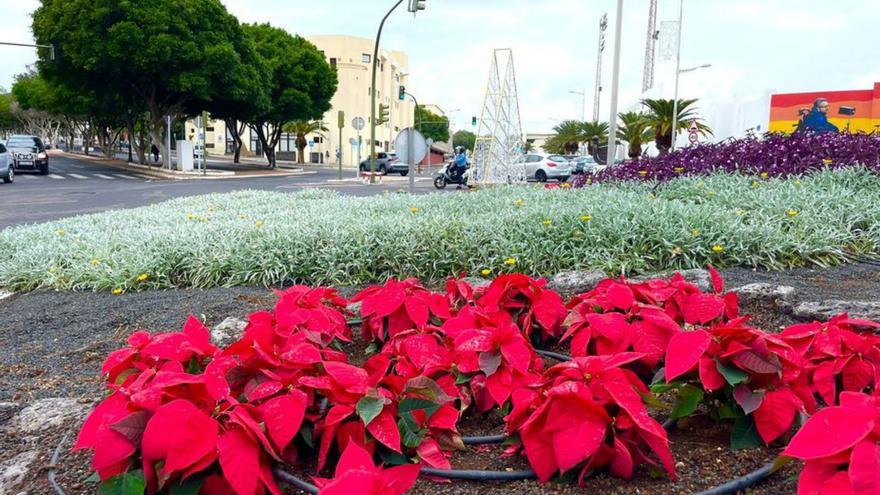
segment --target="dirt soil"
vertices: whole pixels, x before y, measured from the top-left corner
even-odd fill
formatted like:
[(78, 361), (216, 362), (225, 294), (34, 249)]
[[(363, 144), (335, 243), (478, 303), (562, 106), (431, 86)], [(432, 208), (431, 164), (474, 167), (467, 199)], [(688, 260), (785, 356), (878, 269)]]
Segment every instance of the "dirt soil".
[[(37, 291), (0, 300), (0, 403), (7, 403), (0, 410), (0, 464), (17, 456), (35, 444), (41, 452), (35, 464), (44, 468), (33, 472), (14, 493), (24, 492), (33, 495), (53, 493), (46, 476), (51, 455), (67, 433), (57, 471), (59, 482), (68, 494), (96, 493), (95, 486), (87, 482), (89, 454), (68, 452), (80, 423), (78, 419), (40, 432), (37, 437), (22, 441), (3, 427), (15, 410), (37, 399), (69, 396), (89, 405), (103, 398), (104, 390), (98, 373), (103, 357), (123, 344), (127, 336), (136, 330), (165, 331), (179, 330), (189, 313), (204, 318), (210, 327), (230, 316), (242, 318), (251, 312), (271, 307), (276, 297), (264, 288), (237, 288), (202, 290), (186, 289), (124, 294)], [(418, 494), (493, 495), (497, 494), (528, 495), (583, 493), (688, 494), (707, 489), (760, 467), (773, 457), (766, 448), (732, 453), (728, 447), (728, 428), (696, 421), (669, 434), (677, 464), (678, 480), (673, 482), (665, 477), (655, 477), (646, 470), (639, 471), (629, 483), (601, 474), (589, 479), (585, 488), (555, 483), (541, 485), (533, 481), (505, 483), (435, 483), (421, 479), (410, 493)], [(771, 272), (737, 269), (723, 271), (728, 288), (758, 281), (797, 287), (800, 300), (842, 299), (847, 300), (880, 300), (880, 266), (853, 264), (829, 269), (798, 269), (786, 272)], [(521, 470), (529, 467), (523, 458), (501, 458), (501, 446), (487, 446), (455, 454), (452, 461), (457, 469)], [(790, 466), (764, 483), (749, 490), (750, 494), (794, 493), (798, 466)], [(464, 435), (500, 433), (500, 419), (475, 417), (463, 421), (461, 427)], [(767, 323), (763, 328), (791, 323), (791, 317), (759, 307), (756, 321)], [(349, 296), (353, 289), (342, 291)]]

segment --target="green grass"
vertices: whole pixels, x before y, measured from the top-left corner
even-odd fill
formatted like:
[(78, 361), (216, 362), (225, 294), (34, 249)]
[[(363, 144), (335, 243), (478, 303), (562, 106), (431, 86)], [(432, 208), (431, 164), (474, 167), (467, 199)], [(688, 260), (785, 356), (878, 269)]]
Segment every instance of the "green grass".
[[(509, 187), (468, 194), (413, 196), (398, 194), (369, 198), (351, 198), (320, 190), (297, 193), (245, 192), (178, 199), (147, 207), (76, 217), (49, 223), (5, 229), (0, 234), (0, 288), (23, 291), (43, 287), (63, 289), (137, 289), (191, 286), (273, 285), (295, 281), (317, 284), (359, 284), (381, 281), (391, 276), (437, 281), (462, 272), (478, 273), (488, 267), (495, 275), (509, 270), (544, 276), (564, 270), (598, 268), (610, 274), (657, 271), (679, 268), (740, 265), (782, 268), (812, 263), (826, 266), (844, 261), (854, 253), (876, 253), (880, 240), (880, 180), (862, 169), (821, 173), (796, 180), (771, 180), (755, 182), (753, 178), (726, 175), (673, 181), (653, 191), (650, 184), (599, 185), (580, 190), (544, 190), (531, 187)], [(504, 264), (509, 257), (516, 261), (515, 267)]]

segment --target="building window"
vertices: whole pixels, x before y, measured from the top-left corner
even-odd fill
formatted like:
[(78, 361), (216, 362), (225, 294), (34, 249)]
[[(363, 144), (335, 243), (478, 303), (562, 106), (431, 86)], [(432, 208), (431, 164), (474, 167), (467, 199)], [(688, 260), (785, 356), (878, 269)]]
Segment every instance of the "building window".
[(296, 134), (286, 133), (282, 133), (279, 140), (278, 147), (278, 151), (283, 153), (296, 152)]
[(362, 54), (362, 63), (366, 63), (367, 64), (371, 63), (372, 59), (370, 54)]
[(214, 149), (215, 147), (214, 143), (206, 143), (205, 145), (206, 149)]
[(207, 132), (214, 132), (215, 129), (214, 126), (207, 126), (206, 129)]
[(311, 139), (315, 142), (314, 143), (318, 144), (323, 143), (323, 137), (319, 136), (316, 136)]
[(331, 67), (336, 67), (337, 65), (337, 59), (335, 58), (329, 58)]

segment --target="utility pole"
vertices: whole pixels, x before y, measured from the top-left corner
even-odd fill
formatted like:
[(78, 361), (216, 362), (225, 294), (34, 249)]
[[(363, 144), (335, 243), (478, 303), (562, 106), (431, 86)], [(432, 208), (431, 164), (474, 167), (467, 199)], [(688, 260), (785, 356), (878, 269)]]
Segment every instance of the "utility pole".
[(623, 0), (617, 0), (617, 11), (615, 25), (615, 45), (613, 61), (612, 91), (611, 100), (611, 114), (609, 120), (609, 136), (608, 151), (606, 157), (606, 165), (610, 166), (614, 165), (616, 156), (616, 150), (617, 112), (619, 85), (619, 78), (621, 43), (622, 22), (623, 8)]
[(656, 28), (657, 18), (657, 0), (650, 0), (649, 15), (646, 44), (645, 59), (645, 63), (643, 71), (643, 76), (642, 93), (646, 92), (653, 87), (654, 81), (656, 42), (658, 36), (658, 32)]
[(683, 0), (679, 0), (679, 13), (676, 48), (676, 62), (675, 75), (674, 96), (672, 128), (671, 127), (672, 137), (670, 148), (672, 152), (675, 148), (677, 136), (678, 114), (678, 102), (679, 80), (681, 72), (680, 67), (681, 44), (683, 12)]
[(166, 152), (168, 156), (165, 159), (166, 165), (168, 170), (172, 169), (171, 149), (172, 137), (171, 135), (172, 121), (171, 115), (166, 115)]
[(598, 123), (600, 114), (600, 100), (602, 88), (602, 61), (605, 45), (605, 32), (608, 24), (607, 13), (604, 13), (600, 19), (599, 25), (600, 29), (597, 58), (597, 66), (593, 111), (593, 121)]

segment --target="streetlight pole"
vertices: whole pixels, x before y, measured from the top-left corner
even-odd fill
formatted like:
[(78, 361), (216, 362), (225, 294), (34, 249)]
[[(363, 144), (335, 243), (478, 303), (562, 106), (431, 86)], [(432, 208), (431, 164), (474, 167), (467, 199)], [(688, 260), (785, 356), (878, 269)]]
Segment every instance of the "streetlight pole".
[(403, 2), (403, 0), (398, 0), (382, 19), (378, 31), (375, 42), (372, 63), (371, 90), (371, 107), (370, 130), (370, 164), (371, 170), (370, 183), (375, 185), (376, 161), (376, 89), (379, 46), (383, 28), (385, 23), (390, 16)]
[(615, 46), (613, 64), (611, 107), (609, 123), (609, 129), (608, 150), (606, 156), (606, 165), (612, 165), (615, 163), (616, 151), (617, 111), (618, 101), (621, 40), (623, 5), (623, 0), (617, 0), (617, 11), (615, 23)]
[(569, 91), (570, 94), (573, 94), (582, 96), (582, 106), (581, 111), (582, 117), (581, 121), (585, 123), (585, 115), (586, 95), (586, 91), (582, 92), (578, 91)]
[(680, 66), (681, 45), (683, 12), (683, 0), (679, 0), (679, 14), (677, 34), (677, 44), (676, 48), (677, 52), (676, 57), (676, 68), (674, 90), (673, 117), (671, 130), (672, 136), (670, 147), (670, 151), (674, 150), (677, 137), (678, 113), (679, 77), (681, 73)]

